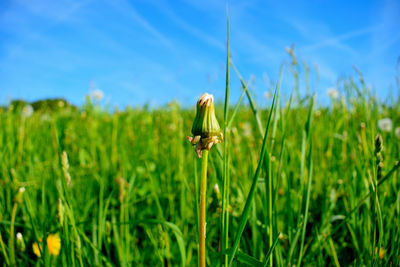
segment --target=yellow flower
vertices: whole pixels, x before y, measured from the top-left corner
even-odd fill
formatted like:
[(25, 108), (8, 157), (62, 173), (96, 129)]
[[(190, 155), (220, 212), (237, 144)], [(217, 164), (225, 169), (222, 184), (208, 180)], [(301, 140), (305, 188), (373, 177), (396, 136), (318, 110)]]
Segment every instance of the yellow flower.
[(47, 241), (47, 245), (50, 255), (52, 255), (56, 256), (59, 254), (61, 246), (61, 241), (59, 236), (57, 232), (56, 234), (52, 234), (48, 236)]
[[(385, 249), (381, 247), (379, 250), (379, 258), (381, 260), (384, 258), (385, 254)], [(375, 254), (376, 254), (378, 253), (378, 249), (376, 246), (375, 250)]]
[(39, 245), (35, 242), (34, 244), (33, 242), (32, 248), (34, 253), (37, 257), (41, 257), (41, 253), (40, 252), (42, 248), (41, 249), (41, 245), (39, 250)]
[[(57, 232), (56, 234), (49, 234), (46, 241), (48, 250), (50, 255), (56, 256), (59, 254), (61, 246), (61, 241), (59, 236)], [(39, 257), (41, 257), (42, 246), (37, 244), (36, 242), (32, 245), (33, 253)]]

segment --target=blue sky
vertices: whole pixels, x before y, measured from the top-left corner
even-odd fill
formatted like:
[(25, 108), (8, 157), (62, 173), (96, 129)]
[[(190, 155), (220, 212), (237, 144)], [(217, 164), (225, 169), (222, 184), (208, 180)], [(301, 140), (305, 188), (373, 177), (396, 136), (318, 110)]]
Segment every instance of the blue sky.
[[(212, 93), (219, 99), (223, 100), (225, 77), (226, 1), (210, 0), (144, 1), (112, 0), (81, 1), (69, 0), (50, 1), (46, 0), (0, 0), (0, 103), (5, 104), (11, 99), (22, 98), (30, 101), (50, 97), (64, 97), (75, 104), (82, 104), (85, 96), (92, 88), (102, 90), (105, 96), (103, 103), (122, 106), (143, 104), (149, 101), (153, 106), (162, 105), (175, 98), (182, 104), (195, 103), (197, 97), (205, 91)], [(315, 80), (314, 67), (317, 63), (320, 73), (320, 84), (312, 83), (312, 88), (321, 102), (327, 101), (326, 89), (336, 85), (337, 77), (354, 75), (353, 64), (363, 71), (367, 83), (381, 95), (387, 95), (390, 87), (397, 94), (395, 87), (396, 65), (400, 52), (400, 1), (248, 1), (228, 1), (231, 27), (230, 33), (232, 58), (246, 80), (253, 76), (252, 89), (260, 103), (264, 102), (263, 93), (268, 89), (264, 78), (277, 81), (281, 62), (290, 60), (284, 49), (295, 43), (295, 52), (300, 60), (306, 60), (311, 69), (311, 80)], [(240, 86), (236, 78), (232, 78), (232, 102), (240, 96)], [(285, 95), (291, 92), (291, 83), (285, 82), (282, 89)], [(289, 82), (289, 72), (285, 72), (284, 79)]]

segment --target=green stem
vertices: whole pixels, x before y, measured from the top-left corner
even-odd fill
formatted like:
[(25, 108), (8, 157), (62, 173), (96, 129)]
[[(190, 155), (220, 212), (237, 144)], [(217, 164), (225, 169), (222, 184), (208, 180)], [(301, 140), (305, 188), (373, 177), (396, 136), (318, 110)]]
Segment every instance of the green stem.
[(1, 231), (0, 234), (0, 245), (2, 250), (6, 265), (9, 265), (10, 264), (9, 261), (6, 251), (4, 243), (2, 238)]
[(207, 172), (208, 154), (208, 150), (202, 150), (202, 160), (201, 175), (200, 198), (200, 205), (199, 228), (199, 267), (206, 267), (206, 249), (205, 245), (206, 235), (206, 198), (207, 176)]
[(9, 253), (11, 262), (11, 266), (15, 266), (16, 262), (15, 260), (15, 256), (14, 237), (14, 226), (16, 214), (17, 213), (18, 203), (15, 203), (12, 210), (11, 221), (10, 232), (10, 236)]
[[(272, 202), (272, 181), (271, 162), (270, 155), (266, 155), (268, 156), (267, 160), (268, 164), (268, 192), (269, 198), (268, 203), (269, 215), (269, 248), (271, 251), (273, 244), (273, 227), (272, 222), (273, 224), (272, 215), (272, 209), (273, 211)], [(271, 253), (270, 264), (270, 266), (273, 267), (273, 257)]]

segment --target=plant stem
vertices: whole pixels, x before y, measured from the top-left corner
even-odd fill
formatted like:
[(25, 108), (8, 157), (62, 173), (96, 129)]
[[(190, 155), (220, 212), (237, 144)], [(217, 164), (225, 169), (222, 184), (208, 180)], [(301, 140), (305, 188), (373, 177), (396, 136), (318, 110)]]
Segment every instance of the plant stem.
[(10, 231), (9, 251), (9, 253), (11, 262), (11, 266), (15, 266), (16, 263), (15, 259), (15, 255), (14, 238), (14, 226), (16, 214), (17, 213), (18, 203), (15, 203), (12, 210), (11, 220)]
[(0, 233), (0, 245), (2, 250), (6, 265), (10, 265), (8, 257), (6, 251), (3, 239), (2, 238), (1, 231)]
[(207, 176), (207, 172), (208, 154), (208, 150), (203, 150), (202, 153), (202, 159), (201, 176), (200, 199), (200, 205), (199, 228), (199, 267), (205, 267), (206, 265), (206, 249), (205, 245), (206, 233), (206, 198)]
[[(268, 171), (268, 195), (269, 199), (268, 200), (268, 207), (269, 227), (269, 249), (272, 249), (273, 243), (273, 229), (272, 212), (273, 208), (272, 204), (272, 180), (271, 161), (269, 153), (268, 155), (267, 153)], [(273, 267), (273, 255), (271, 254), (270, 262), (270, 266)]]

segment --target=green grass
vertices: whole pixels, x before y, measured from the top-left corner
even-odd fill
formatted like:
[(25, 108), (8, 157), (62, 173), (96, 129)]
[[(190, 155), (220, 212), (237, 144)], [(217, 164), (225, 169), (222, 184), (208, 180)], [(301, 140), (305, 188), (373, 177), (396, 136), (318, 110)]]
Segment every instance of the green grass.
[[(230, 262), (230, 266), (289, 266), (396, 266), (400, 265), (400, 186), (399, 181), (400, 139), (396, 137), (394, 128), (400, 126), (400, 102), (397, 98), (388, 105), (380, 102), (367, 90), (362, 75), (359, 83), (352, 78), (341, 80), (340, 86), (345, 98), (334, 100), (328, 107), (320, 105), (311, 94), (299, 94), (301, 68), (292, 54), (292, 64), (282, 66), (279, 80), (273, 89), (276, 93), (270, 108), (256, 108), (256, 100), (228, 56), (227, 65), (231, 65), (241, 81), (241, 96), (238, 102), (227, 101), (216, 106), (217, 118), (224, 124), (225, 143), (217, 145), (209, 156), (207, 202), (207, 266), (223, 265)], [(38, 110), (28, 117), (23, 116), (20, 109), (8, 107), (0, 112), (0, 264), (20, 266), (197, 266), (198, 246), (198, 213), (200, 162), (185, 136), (189, 135), (195, 112), (194, 108), (182, 108), (175, 103), (152, 110), (145, 107), (109, 112), (88, 101), (79, 109), (65, 107), (52, 111)], [(32, 252), (32, 243), (58, 232), (61, 239), (61, 250), (59, 256), (51, 256), (44, 242), (40, 259)], [(375, 155), (375, 138), (378, 133), (383, 137), (383, 176), (379, 181)], [(292, 96), (288, 100), (283, 98), (281, 90), (282, 79), (292, 80), (294, 85)], [(382, 132), (376, 127), (379, 119), (390, 117), (394, 124), (392, 132)], [(19, 232), (24, 236), (25, 251), (14, 236)], [(218, 183), (222, 196), (211, 190)], [(228, 67), (226, 93), (229, 98), (229, 71)], [(307, 71), (306, 88), (312, 89)], [(17, 194), (20, 187), (25, 187), (25, 192)], [(241, 103), (246, 97), (249, 105)]]

